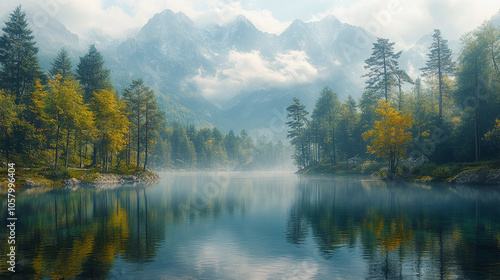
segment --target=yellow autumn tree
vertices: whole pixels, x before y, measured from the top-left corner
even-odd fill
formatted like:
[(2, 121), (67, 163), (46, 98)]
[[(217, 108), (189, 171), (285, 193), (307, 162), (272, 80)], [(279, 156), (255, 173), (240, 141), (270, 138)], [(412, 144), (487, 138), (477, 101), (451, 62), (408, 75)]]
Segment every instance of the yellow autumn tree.
[(128, 134), (128, 129), (130, 124), (126, 116), (126, 104), (120, 101), (114, 93), (108, 90), (102, 90), (97, 93), (94, 92), (94, 95), (92, 101), (92, 110), (94, 111), (96, 119), (96, 125), (102, 150), (103, 164), (103, 172), (107, 174), (109, 166), (109, 159), (111, 154), (115, 154), (123, 148), (126, 142), (126, 137)]
[(391, 107), (390, 103), (382, 100), (378, 104), (378, 108), (375, 113), (380, 116), (380, 120), (374, 122), (374, 129), (367, 131), (362, 135), (365, 140), (371, 139), (371, 145), (367, 145), (367, 152), (388, 160), (390, 167), (390, 173), (395, 174), (399, 159), (406, 153), (406, 149), (408, 145), (412, 140), (412, 134), (409, 130), (413, 127), (413, 121), (410, 115), (407, 115)]

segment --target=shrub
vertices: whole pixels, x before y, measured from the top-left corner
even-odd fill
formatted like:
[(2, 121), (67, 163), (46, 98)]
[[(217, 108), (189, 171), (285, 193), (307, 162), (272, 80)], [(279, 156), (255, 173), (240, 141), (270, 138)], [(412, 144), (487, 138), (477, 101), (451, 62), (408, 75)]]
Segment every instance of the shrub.
[(452, 176), (452, 174), (449, 168), (444, 166), (438, 166), (432, 173), (432, 177), (433, 175), (434, 180), (438, 180), (441, 181), (446, 179)]

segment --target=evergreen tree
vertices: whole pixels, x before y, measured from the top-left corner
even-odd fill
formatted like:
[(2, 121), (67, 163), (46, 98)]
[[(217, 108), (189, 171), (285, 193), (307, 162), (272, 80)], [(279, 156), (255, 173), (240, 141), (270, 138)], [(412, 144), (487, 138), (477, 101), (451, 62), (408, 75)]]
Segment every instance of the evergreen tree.
[(164, 123), (164, 112), (160, 111), (157, 104), (153, 91), (150, 90), (146, 92), (146, 96), (144, 116), (144, 126), (143, 124), (144, 132), (145, 159), (144, 162), (144, 172), (148, 166), (149, 144), (155, 138), (151, 136), (159, 130)]
[[(460, 53), (457, 77), (458, 90), (454, 93), (458, 104), (462, 105), (464, 112), (462, 118), (464, 130), (469, 130), (469, 127), (473, 127), (473, 133), (465, 132), (465, 134), (474, 135), (472, 143), (467, 137), (461, 141), (461, 145), (466, 144), (466, 146), (461, 149), (468, 150), (467, 147), (473, 147), (474, 160), (480, 160), (482, 147), (481, 141), (484, 134), (488, 129), (488, 103), (486, 99), (491, 88), (491, 84), (493, 71), (492, 61), (489, 56), (487, 42), (481, 34), (479, 29), (463, 37), (463, 48)], [(471, 125), (466, 124), (472, 121)], [(491, 122), (490, 127), (494, 123)]]
[(151, 113), (158, 110), (153, 92), (149, 87), (145, 86), (142, 79), (132, 80), (131, 86), (123, 90), (123, 98), (129, 109), (130, 115), (128, 116), (133, 127), (131, 129), (135, 138), (136, 144), (136, 169), (138, 170), (140, 166), (141, 143), (143, 143), (144, 134), (148, 133), (148, 126), (151, 120), (146, 121), (146, 117), (148, 114), (151, 118), (155, 114)]
[(241, 140), (241, 150), (240, 154), (239, 161), (242, 164), (248, 163), (252, 161), (253, 149), (253, 141), (251, 137), (249, 135), (246, 130), (243, 129), (240, 133), (239, 137)]
[(326, 87), (322, 91), (319, 98), (317, 100), (312, 116), (313, 123), (317, 125), (319, 133), (317, 135), (316, 141), (320, 148), (321, 152), (319, 156), (319, 160), (325, 156), (331, 160), (332, 164), (336, 164), (336, 140), (335, 129), (340, 111), (340, 102), (336, 93)]
[(401, 51), (397, 53), (394, 52), (394, 42), (390, 43), (388, 39), (378, 38), (372, 49), (373, 51), (371, 57), (365, 60), (366, 65), (364, 67), (365, 69), (369, 69), (369, 73), (362, 76), (369, 78), (366, 82), (368, 90), (372, 90), (377, 94), (379, 94), (384, 97), (386, 101), (389, 101), (391, 88), (396, 84), (396, 76), (399, 70), (397, 61), (401, 55)]
[(404, 70), (400, 69), (392, 69), (395, 75), (397, 86), (398, 84), (398, 99), (397, 97), (398, 103), (398, 110), (402, 111), (403, 109), (403, 102), (404, 98), (402, 88), (403, 83), (408, 83), (412, 84), (414, 83), (410, 76)]
[(186, 129), (176, 122), (173, 127), (172, 140), (171, 138), (172, 154), (172, 159), (173, 163), (176, 167), (183, 168), (191, 168), (195, 166), (196, 162), (196, 152), (193, 144), (188, 138), (186, 133)]
[(348, 159), (353, 157), (362, 150), (361, 147), (362, 142), (361, 133), (359, 126), (360, 117), (356, 107), (356, 101), (349, 95), (346, 101), (342, 105), (342, 109), (340, 113), (339, 120), (338, 128), (339, 148), (344, 154), (346, 159), (346, 163), (349, 164)]
[(0, 86), (5, 92), (14, 96), (16, 105), (24, 101), (24, 95), (31, 90), (35, 83), (36, 79), (41, 78), (41, 73), (39, 69), (37, 54), (38, 50), (35, 46), (34, 35), (33, 37), (32, 32), (28, 27), (26, 13), (21, 10), (21, 6), (18, 6), (10, 16), (10, 18), (2, 29), (4, 33), (0, 38)]
[(60, 74), (61, 78), (61, 81), (74, 78), (72, 70), (72, 64), (67, 51), (64, 48), (59, 51), (57, 56), (56, 58), (53, 62), (50, 71), (49, 69), (49, 73), (51, 76), (53, 78)]
[(80, 83), (84, 91), (84, 101), (88, 104), (93, 96), (93, 93), (104, 89), (112, 91), (113, 87), (110, 81), (110, 70), (106, 69), (104, 65), (104, 60), (100, 52), (96, 49), (95, 45), (91, 45), (87, 54), (80, 58), (80, 62), (77, 66), (76, 73), (76, 78)]
[(230, 130), (228, 134), (224, 137), (224, 142), (225, 148), (227, 155), (229, 161), (235, 163), (239, 161), (241, 150), (241, 139), (235, 135), (233, 130)]
[(307, 158), (308, 151), (305, 151), (308, 149), (307, 145), (306, 136), (304, 133), (307, 127), (308, 123), (307, 117), (308, 113), (305, 109), (305, 106), (301, 104), (299, 99), (295, 97), (293, 100), (293, 104), (286, 108), (287, 112), (287, 118), (292, 119), (286, 123), (289, 128), (288, 133), (286, 137), (291, 139), (291, 144), (295, 147), (296, 151), (295, 156), (295, 160), (300, 169), (301, 168), (306, 167), (308, 163)]
[(447, 40), (443, 40), (440, 29), (435, 29), (432, 36), (433, 42), (429, 48), (428, 59), (425, 67), (420, 69), (425, 76), (430, 76), (437, 77), (438, 81), (439, 114), (438, 117), (439, 123), (441, 123), (443, 115), (442, 111), (443, 103), (443, 78), (447, 75), (453, 74), (454, 70), (454, 63), (452, 60), (452, 53), (447, 44)]

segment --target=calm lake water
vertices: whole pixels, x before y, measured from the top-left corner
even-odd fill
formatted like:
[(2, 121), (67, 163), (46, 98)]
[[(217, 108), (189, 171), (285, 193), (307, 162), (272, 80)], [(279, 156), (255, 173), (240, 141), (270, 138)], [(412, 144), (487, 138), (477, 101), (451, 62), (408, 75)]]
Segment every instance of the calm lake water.
[[(125, 186), (103, 189), (85, 188), (47, 191), (31, 190), (17, 194), (17, 260), (16, 273), (6, 272), (7, 230), (1, 230), (0, 245), (2, 256), (0, 278), (27, 279), (283, 279), (485, 279), (500, 278), (500, 192), (495, 188), (381, 182), (369, 177), (307, 177), (286, 173), (176, 173), (162, 174), (164, 181), (148, 186)], [(0, 213), (3, 217), (7, 216), (6, 194), (2, 194)]]

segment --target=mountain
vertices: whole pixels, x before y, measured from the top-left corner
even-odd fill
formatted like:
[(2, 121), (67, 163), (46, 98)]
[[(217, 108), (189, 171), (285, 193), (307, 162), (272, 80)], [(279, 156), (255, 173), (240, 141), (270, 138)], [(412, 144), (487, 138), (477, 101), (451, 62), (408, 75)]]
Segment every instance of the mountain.
[[(273, 107), (283, 120), (285, 108), (294, 96), (302, 97), (304, 103), (311, 107), (323, 86), (330, 86), (343, 97), (347, 93), (361, 95), (363, 85), (359, 78), (364, 60), (371, 52), (371, 44), (376, 38), (361, 28), (342, 23), (332, 15), (320, 21), (307, 23), (297, 20), (278, 36), (260, 31), (243, 15), (224, 25), (199, 26), (184, 14), (165, 10), (151, 18), (135, 36), (124, 41), (116, 47), (103, 51), (113, 74), (113, 82), (119, 90), (127, 86), (131, 77), (142, 77), (146, 83), (158, 92), (161, 105), (167, 109), (167, 116), (173, 120), (181, 118), (186, 122), (202, 125), (216, 125), (226, 129), (259, 128), (270, 118), (264, 111)], [(358, 45), (359, 37), (368, 41), (365, 45)]]
[(490, 19), (493, 24), (498, 27), (500, 26), (500, 10), (494, 15), (493, 15), (491, 19)]
[[(311, 112), (315, 101), (323, 87), (328, 86), (338, 93), (341, 100), (351, 94), (355, 99), (360, 96), (365, 85), (361, 76), (365, 73), (364, 62), (371, 54), (376, 37), (361, 27), (343, 23), (333, 16), (328, 16), (319, 21), (307, 22), (296, 20), (283, 32), (277, 35), (260, 31), (245, 16), (239, 16), (224, 25), (199, 25), (184, 14), (166, 10), (155, 15), (134, 35), (117, 42), (104, 38), (98, 32), (85, 38), (94, 41), (106, 60), (106, 65), (112, 72), (112, 81), (119, 92), (130, 84), (132, 78), (143, 78), (146, 84), (155, 90), (160, 105), (165, 111), (169, 120), (195, 124), (199, 126), (218, 126), (224, 131), (233, 129), (237, 131), (244, 128), (258, 132), (266, 131), (285, 137), (286, 108), (294, 97), (299, 97)], [(74, 66), (78, 63), (78, 56), (83, 56), (89, 47), (61, 24), (54, 19), (37, 38), (39, 48), (44, 49), (43, 66), (46, 70), (62, 45), (72, 53)], [(432, 40), (430, 34), (425, 36), (401, 56), (400, 65), (411, 73), (418, 74), (418, 69), (424, 65), (429, 46)], [(454, 53), (458, 53), (454, 46), (458, 44), (453, 41), (449, 43)]]

